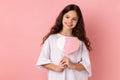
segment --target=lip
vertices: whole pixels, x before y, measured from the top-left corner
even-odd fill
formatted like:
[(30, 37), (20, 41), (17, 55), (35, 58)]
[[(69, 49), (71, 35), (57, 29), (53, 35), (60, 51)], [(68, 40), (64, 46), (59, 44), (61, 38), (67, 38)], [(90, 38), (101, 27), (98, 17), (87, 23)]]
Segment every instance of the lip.
[(68, 27), (72, 27), (72, 24), (70, 24), (66, 22), (65, 23)]

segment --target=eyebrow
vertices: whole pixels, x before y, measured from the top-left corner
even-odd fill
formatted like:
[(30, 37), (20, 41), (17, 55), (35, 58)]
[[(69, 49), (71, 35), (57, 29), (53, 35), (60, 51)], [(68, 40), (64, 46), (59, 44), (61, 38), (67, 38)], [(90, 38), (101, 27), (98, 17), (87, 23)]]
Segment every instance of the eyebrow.
[[(69, 16), (67, 13), (65, 16)], [(72, 17), (75, 18), (79, 18), (77, 17)]]

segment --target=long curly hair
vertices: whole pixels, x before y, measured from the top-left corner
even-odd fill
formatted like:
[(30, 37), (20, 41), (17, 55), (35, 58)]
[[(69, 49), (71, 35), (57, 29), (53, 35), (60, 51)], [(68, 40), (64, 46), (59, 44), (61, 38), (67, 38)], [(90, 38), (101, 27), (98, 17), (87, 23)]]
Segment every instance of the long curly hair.
[(78, 37), (78, 39), (84, 42), (86, 46), (89, 51), (92, 49), (90, 43), (89, 39), (86, 37), (85, 27), (82, 14), (80, 9), (77, 5), (73, 4), (69, 4), (71, 5), (66, 6), (60, 13), (56, 19), (56, 22), (55, 23), (48, 34), (47, 35), (43, 37), (43, 40), (42, 45), (48, 37), (52, 34), (54, 34), (59, 33), (62, 29), (63, 25), (62, 22), (64, 14), (72, 10), (76, 11), (78, 17), (78, 21), (76, 25), (73, 29), (72, 32), (73, 36)]

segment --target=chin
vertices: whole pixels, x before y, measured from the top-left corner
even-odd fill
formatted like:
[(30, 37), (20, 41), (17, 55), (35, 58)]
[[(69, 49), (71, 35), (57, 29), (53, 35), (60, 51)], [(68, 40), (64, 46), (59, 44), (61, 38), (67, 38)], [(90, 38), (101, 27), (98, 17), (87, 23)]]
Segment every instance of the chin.
[(72, 27), (66, 26), (65, 27), (70, 30), (74, 28), (71, 26)]

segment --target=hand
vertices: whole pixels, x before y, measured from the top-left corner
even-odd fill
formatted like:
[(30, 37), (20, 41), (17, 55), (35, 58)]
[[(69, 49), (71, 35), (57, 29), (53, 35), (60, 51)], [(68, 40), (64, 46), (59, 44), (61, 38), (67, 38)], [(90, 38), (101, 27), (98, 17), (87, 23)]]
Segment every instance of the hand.
[(62, 65), (63, 63), (64, 68), (69, 67), (67, 68), (71, 68), (71, 67), (73, 64), (68, 57), (64, 56), (61, 61)]
[(57, 66), (55, 71), (58, 72), (63, 72), (64, 68), (65, 67), (62, 67), (59, 65)]
[(65, 64), (66, 63), (61, 60), (59, 64), (56, 69), (57, 72), (61, 72), (65, 69), (67, 65)]
[(68, 67), (67, 66), (66, 62), (62, 59), (59, 64), (60, 67), (64, 69), (64, 68)]

